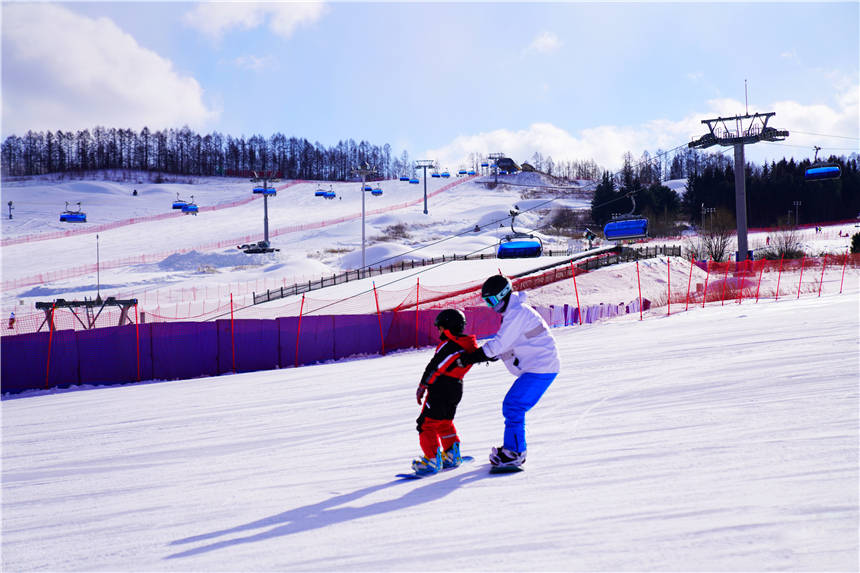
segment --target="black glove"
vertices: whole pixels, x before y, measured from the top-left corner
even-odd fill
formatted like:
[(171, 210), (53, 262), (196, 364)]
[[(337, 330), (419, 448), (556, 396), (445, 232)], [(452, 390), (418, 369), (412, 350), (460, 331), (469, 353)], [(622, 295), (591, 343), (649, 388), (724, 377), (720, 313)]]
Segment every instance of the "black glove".
[(491, 358), (487, 357), (482, 347), (473, 352), (461, 354), (457, 361), (458, 366), (463, 367), (480, 362), (487, 362), (492, 360)]
[(423, 383), (420, 383), (417, 389), (416, 394), (417, 402), (420, 406), (422, 403), (424, 396), (428, 389), (427, 385)]

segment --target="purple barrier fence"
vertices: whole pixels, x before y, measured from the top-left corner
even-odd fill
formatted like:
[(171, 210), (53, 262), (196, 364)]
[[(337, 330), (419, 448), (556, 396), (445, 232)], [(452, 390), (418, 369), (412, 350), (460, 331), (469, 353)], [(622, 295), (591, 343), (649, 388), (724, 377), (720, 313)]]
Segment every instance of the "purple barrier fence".
[[(333, 358), (338, 359), (359, 354), (381, 354), (381, 340), (379, 334), (379, 318), (375, 315), (334, 315), (333, 320), (334, 326), (333, 331), (334, 345)], [(383, 333), (386, 323), (391, 321), (391, 316), (383, 318)]]
[(235, 372), (244, 372), (275, 369), (280, 365), (279, 358), (279, 343), (280, 339), (277, 322), (273, 320), (259, 319), (238, 319), (233, 321), (233, 332), (231, 336), (231, 319), (217, 320), (217, 347), (218, 373), (221, 374), (234, 371), (234, 347), (235, 349)]
[(216, 323), (211, 322), (187, 323), (151, 323), (150, 336), (154, 379), (172, 380), (218, 375), (218, 349)]
[[(105, 384), (134, 381), (138, 380), (138, 358), (135, 345), (138, 333), (134, 324), (115, 327), (76, 331), (77, 352), (80, 358), (79, 373), (80, 384)], [(153, 366), (150, 339), (151, 324), (139, 325), (140, 345), (140, 380), (149, 380), (153, 378)]]
[[(183, 379), (216, 375), (232, 371), (234, 344), (236, 370), (242, 372), (274, 369), (334, 360), (350, 356), (381, 354), (380, 317), (376, 315), (351, 315), (317, 316), (302, 316), (300, 334), (298, 316), (273, 319), (243, 319), (234, 321), (232, 337), (230, 321), (179, 323), (157, 323), (140, 325), (140, 379)], [(54, 331), (48, 384), (52, 387), (80, 384), (118, 384), (137, 380), (136, 326), (128, 325), (85, 331)], [(0, 349), (2, 393), (45, 388), (49, 332), (5, 337)], [(439, 309), (381, 313), (385, 352), (416, 347), (435, 346), (438, 342), (438, 332), (433, 323)], [(468, 333), (484, 338), (493, 335), (500, 325), (500, 316), (488, 307), (465, 308)], [(585, 324), (625, 313), (638, 312), (638, 299), (628, 304), (594, 305), (582, 308)], [(537, 309), (552, 326), (574, 325), (579, 323), (579, 308), (564, 306)], [(651, 302), (643, 299), (643, 307), (648, 308)]]
[[(298, 348), (298, 364), (302, 365), (326, 361), (334, 358), (335, 343), (334, 338), (334, 316), (302, 316)], [(286, 343), (290, 350), (295, 351), (296, 329), (289, 334)], [(286, 364), (282, 362), (282, 366), (294, 365), (296, 361)], [(354, 333), (354, 336), (360, 336), (360, 333)], [(282, 345), (285, 338), (282, 337)]]
[[(48, 348), (50, 332), (26, 334), (5, 338), (0, 349), (0, 384), (3, 392), (19, 392), (32, 389), (40, 389), (46, 387), (46, 372), (48, 364)], [(78, 351), (73, 330), (54, 331), (51, 341), (50, 371), (47, 382), (49, 387), (74, 385), (79, 383)]]

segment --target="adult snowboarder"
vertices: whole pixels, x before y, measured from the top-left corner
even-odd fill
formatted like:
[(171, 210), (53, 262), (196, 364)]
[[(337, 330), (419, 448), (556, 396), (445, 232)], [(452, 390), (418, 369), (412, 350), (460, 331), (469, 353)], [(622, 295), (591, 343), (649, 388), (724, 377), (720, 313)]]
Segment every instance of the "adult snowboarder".
[(560, 369), (560, 361), (555, 341), (546, 323), (534, 308), (527, 304), (527, 293), (514, 291), (510, 280), (501, 274), (487, 278), (482, 287), (481, 296), (492, 309), (502, 315), (502, 323), (496, 335), (485, 343), (475, 352), (463, 355), (457, 360), (464, 366), (479, 362), (501, 359), (511, 374), (517, 377), (503, 400), (502, 410), (505, 421), (504, 437), (502, 446), (492, 448), (489, 459), (495, 469), (517, 469), (525, 462), (527, 448), (525, 432), (525, 413), (534, 407), (556, 377)]

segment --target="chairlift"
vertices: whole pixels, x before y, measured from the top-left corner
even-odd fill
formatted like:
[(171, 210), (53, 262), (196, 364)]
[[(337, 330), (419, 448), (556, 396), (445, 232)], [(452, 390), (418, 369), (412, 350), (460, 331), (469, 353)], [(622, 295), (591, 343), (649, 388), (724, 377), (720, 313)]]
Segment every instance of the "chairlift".
[(465, 169), (461, 169), (458, 171), (458, 175), (465, 175), (467, 174), (467, 170)]
[(371, 191), (372, 193), (373, 189), (372, 186), (368, 185), (365, 185), (363, 189), (365, 191)]
[(402, 182), (408, 182), (410, 181), (410, 177), (406, 176), (402, 176), (398, 179)]
[(330, 190), (325, 192), (324, 197), (327, 199), (332, 199), (332, 200), (336, 198), (336, 194), (334, 191)]
[(476, 175), (476, 171), (474, 170), (470, 170), (466, 173), (471, 176)]
[(489, 167), (489, 163), (487, 162), (482, 162), (480, 166), (484, 168)]
[(418, 178), (411, 178), (410, 180), (409, 178), (409, 183), (412, 184), (419, 184), (419, 182), (420, 182)]
[(198, 213), (198, 207), (193, 201), (193, 194), (191, 197), (191, 201), (185, 204), (181, 209), (182, 213), (187, 214), (191, 214), (196, 216)]
[(841, 168), (838, 164), (819, 162), (817, 158), (818, 151), (822, 148), (815, 146), (815, 156), (813, 164), (805, 170), (805, 180), (810, 181), (817, 181), (837, 179), (841, 177)]
[(380, 196), (383, 194), (383, 190), (380, 188), (375, 188), (371, 190), (371, 195), (376, 196)]
[(541, 256), (543, 247), (541, 239), (535, 235), (520, 232), (515, 230), (514, 225), (515, 219), (519, 212), (515, 210), (510, 210), (512, 235), (508, 235), (501, 239), (497, 251), (497, 258), (531, 258)]
[(182, 209), (187, 203), (188, 202), (179, 198), (179, 193), (177, 193), (177, 199), (173, 202), (172, 207), (172, 209)]
[(258, 194), (272, 196), (276, 196), (277, 192), (276, 188), (260, 187), (256, 187), (252, 189), (254, 194)]
[(440, 178), (441, 176), (441, 174), (437, 173), (433, 173), (430, 175), (434, 178)]
[(606, 240), (615, 241), (622, 241), (643, 238), (647, 237), (648, 223), (648, 218), (638, 217), (633, 215), (636, 208), (635, 198), (632, 193), (628, 195), (632, 202), (632, 207), (630, 212), (626, 214), (613, 217), (613, 219), (604, 226), (603, 233)]
[(59, 217), (60, 222), (74, 223), (87, 222), (86, 213), (81, 211), (81, 203), (77, 201), (78, 210), (70, 210), (68, 202), (65, 202), (65, 211)]
[(450, 177), (450, 173), (447, 171), (443, 171), (441, 175), (442, 178), (448, 178)]

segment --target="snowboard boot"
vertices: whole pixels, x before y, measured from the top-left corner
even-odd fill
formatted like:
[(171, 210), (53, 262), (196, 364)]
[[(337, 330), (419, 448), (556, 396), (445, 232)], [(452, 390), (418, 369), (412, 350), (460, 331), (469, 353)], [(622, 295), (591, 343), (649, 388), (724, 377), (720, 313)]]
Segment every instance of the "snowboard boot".
[(518, 467), (524, 464), (526, 459), (526, 451), (520, 452), (515, 452), (503, 447), (493, 447), (490, 454), (489, 459), (490, 463), (496, 467)]
[(428, 475), (438, 473), (442, 467), (443, 463), (442, 458), (442, 452), (441, 448), (437, 448), (436, 458), (428, 458), (423, 456), (420, 458), (413, 461), (412, 468), (415, 473), (419, 475)]
[(458, 467), (462, 462), (462, 457), (460, 451), (460, 442), (455, 442), (450, 448), (442, 453), (443, 469)]

